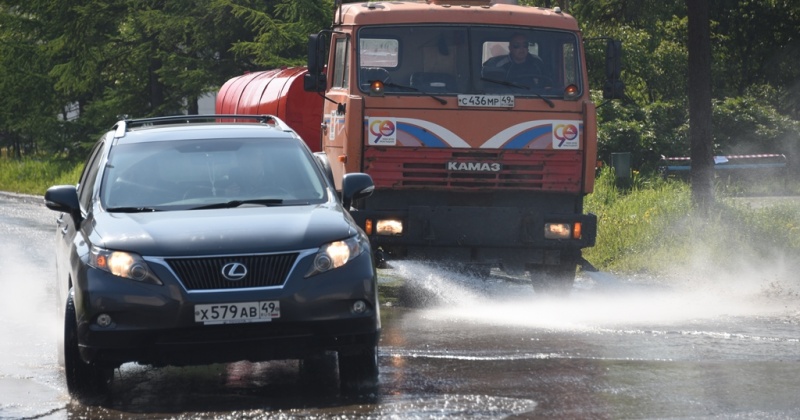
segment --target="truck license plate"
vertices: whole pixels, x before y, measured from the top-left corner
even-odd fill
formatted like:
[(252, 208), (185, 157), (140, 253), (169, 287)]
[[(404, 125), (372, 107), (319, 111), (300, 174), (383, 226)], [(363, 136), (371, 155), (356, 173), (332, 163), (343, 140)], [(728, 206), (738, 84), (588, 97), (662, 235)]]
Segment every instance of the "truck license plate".
[(515, 98), (513, 95), (458, 95), (458, 105), (461, 107), (491, 107), (514, 108)]
[(280, 317), (280, 301), (262, 301), (260, 302), (245, 302), (217, 304), (206, 304), (196, 305), (194, 314), (195, 322), (202, 323), (206, 325), (244, 323), (267, 322)]

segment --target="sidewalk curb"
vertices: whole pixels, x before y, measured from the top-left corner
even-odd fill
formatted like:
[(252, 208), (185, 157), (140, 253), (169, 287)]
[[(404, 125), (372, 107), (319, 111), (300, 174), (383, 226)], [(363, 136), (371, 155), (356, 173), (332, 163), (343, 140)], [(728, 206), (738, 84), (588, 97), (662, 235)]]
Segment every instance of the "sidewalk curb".
[(43, 196), (26, 194), (17, 193), (4, 191), (0, 191), (0, 196), (22, 202), (33, 204), (44, 204)]

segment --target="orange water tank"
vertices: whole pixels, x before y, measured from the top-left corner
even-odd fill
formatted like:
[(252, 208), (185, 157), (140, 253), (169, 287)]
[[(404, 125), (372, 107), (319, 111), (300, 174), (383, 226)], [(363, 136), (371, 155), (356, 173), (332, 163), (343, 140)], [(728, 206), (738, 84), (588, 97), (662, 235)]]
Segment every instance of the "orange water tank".
[(294, 129), (313, 151), (321, 151), (321, 140), (320, 127), (322, 120), (323, 97), (315, 92), (306, 92), (303, 88), (303, 77), (307, 72), (306, 67), (292, 67), (249, 73), (228, 80), (219, 90), (216, 101), (216, 114), (246, 114), (250, 115), (269, 114), (277, 116)]

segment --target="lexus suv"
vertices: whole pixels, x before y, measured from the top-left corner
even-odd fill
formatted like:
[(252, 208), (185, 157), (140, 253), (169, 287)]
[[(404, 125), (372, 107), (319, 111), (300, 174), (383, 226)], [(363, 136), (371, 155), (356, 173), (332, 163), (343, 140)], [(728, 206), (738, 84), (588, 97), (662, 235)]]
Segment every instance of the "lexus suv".
[(380, 326), (375, 266), (367, 237), (347, 212), (353, 200), (365, 199), (373, 190), (372, 178), (362, 173), (347, 174), (338, 194), (327, 171), (298, 135), (277, 117), (244, 115), (177, 116), (119, 121), (92, 149), (77, 185), (51, 186), (45, 194), (45, 206), (61, 213), (57, 219), (56, 241), (57, 285), (60, 313), (64, 315), (64, 334), (58, 357), (65, 369), (68, 392), (78, 400), (107, 396), (115, 368), (130, 361), (157, 367), (282, 359), (319, 360), (321, 356), (337, 357), (341, 390), (361, 392), (378, 384), (377, 348)]

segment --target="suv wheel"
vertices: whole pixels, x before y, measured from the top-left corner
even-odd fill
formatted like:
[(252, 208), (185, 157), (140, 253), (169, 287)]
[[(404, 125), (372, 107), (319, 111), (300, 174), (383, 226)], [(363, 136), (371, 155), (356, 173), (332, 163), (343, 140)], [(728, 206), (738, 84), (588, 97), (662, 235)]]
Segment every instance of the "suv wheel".
[(364, 394), (374, 392), (377, 388), (379, 371), (377, 357), (377, 347), (373, 346), (364, 349), (360, 352), (348, 354), (339, 354), (338, 359), (340, 386), (342, 392), (350, 394)]
[(107, 396), (110, 383), (113, 377), (113, 369), (84, 362), (79, 353), (77, 331), (76, 310), (71, 292), (66, 303), (64, 330), (64, 345), (63, 349), (65, 373), (68, 390), (71, 396), (82, 402), (93, 402)]

